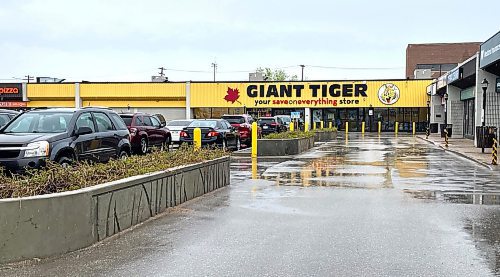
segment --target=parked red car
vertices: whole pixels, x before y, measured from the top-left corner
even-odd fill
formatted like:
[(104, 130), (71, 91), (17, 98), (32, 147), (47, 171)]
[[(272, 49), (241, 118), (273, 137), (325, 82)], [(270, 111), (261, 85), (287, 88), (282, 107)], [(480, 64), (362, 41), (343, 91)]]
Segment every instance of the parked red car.
[(171, 143), (171, 134), (168, 128), (165, 127), (165, 120), (157, 115), (152, 115), (144, 113), (133, 113), (129, 114), (120, 114), (121, 118), (123, 119), (129, 130), (130, 134), (130, 140), (134, 153), (144, 154), (148, 152), (150, 147), (155, 146), (167, 151)]
[(239, 115), (223, 115), (222, 118), (223, 119), (227, 121), (234, 127), (238, 130), (240, 137), (241, 143), (245, 145), (245, 146), (249, 146), (251, 145), (252, 133), (252, 124), (254, 121), (252, 117), (250, 115), (246, 114), (241, 114)]

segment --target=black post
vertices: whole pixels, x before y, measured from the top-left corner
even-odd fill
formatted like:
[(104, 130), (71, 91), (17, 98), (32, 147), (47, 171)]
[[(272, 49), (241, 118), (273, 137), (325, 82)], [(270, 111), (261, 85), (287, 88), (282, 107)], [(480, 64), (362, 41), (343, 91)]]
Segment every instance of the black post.
[(488, 82), (486, 78), (484, 78), (481, 84), (482, 84), (483, 96), (482, 94), (483, 99), (482, 110), (481, 116), (482, 128), (481, 134), (482, 132), (482, 153), (484, 153), (485, 145), (486, 141), (485, 134), (486, 136), (485, 127), (486, 107), (486, 93), (488, 85)]
[(304, 69), (305, 65), (300, 65), (302, 73), (301, 76), (301, 81), (305, 80), (304, 79)]
[(427, 103), (427, 127), (429, 131), (430, 134), (430, 100), (428, 100)]
[(447, 104), (448, 98), (446, 93), (444, 96), (445, 101), (444, 110), (444, 123), (446, 129), (447, 127), (447, 111), (448, 109)]

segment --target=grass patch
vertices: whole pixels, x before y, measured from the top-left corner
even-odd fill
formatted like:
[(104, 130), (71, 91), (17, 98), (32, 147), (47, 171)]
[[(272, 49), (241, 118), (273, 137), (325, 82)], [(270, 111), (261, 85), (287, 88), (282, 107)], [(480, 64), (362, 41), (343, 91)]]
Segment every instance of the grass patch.
[(89, 163), (85, 162), (79, 163), (70, 168), (64, 168), (58, 164), (50, 162), (43, 170), (30, 170), (26, 174), (9, 176), (2, 170), (0, 170), (0, 199), (5, 198), (11, 198), (40, 195), (74, 190), (101, 184), (133, 176), (162, 171), (173, 167), (192, 164), (214, 159), (222, 157), (228, 154), (220, 149), (210, 149), (204, 148), (197, 150), (190, 146), (182, 146), (177, 151), (165, 152), (155, 151), (152, 153), (142, 156), (133, 156), (123, 160), (112, 160), (107, 163)]
[(305, 138), (309, 138), (314, 136), (314, 134), (313, 132), (293, 131), (286, 131), (288, 132), (277, 133), (273, 133), (263, 137), (265, 138), (263, 139), (290, 139)]

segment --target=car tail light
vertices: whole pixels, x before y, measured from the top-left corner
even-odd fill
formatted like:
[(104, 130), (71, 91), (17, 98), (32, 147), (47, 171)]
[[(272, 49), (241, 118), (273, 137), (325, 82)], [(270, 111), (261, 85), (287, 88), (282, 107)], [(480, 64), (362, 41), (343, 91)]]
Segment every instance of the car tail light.
[(271, 123), (271, 126), (275, 127), (279, 124), (276, 123)]
[(207, 137), (216, 137), (220, 134), (218, 132), (214, 131), (209, 131), (211, 132), (207, 133)]
[(188, 137), (188, 135), (185, 131), (181, 131), (180, 133), (180, 137)]

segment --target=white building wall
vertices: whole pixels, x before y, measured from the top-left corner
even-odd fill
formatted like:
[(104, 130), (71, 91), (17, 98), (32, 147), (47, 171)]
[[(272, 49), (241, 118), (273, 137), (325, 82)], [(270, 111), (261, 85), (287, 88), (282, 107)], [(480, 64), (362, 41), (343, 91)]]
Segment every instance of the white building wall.
[(448, 124), (452, 124), (452, 137), (463, 137), (463, 133), (464, 111), (464, 105), (462, 101), (460, 101), (460, 89), (454, 86), (449, 85), (447, 89), (448, 97), (448, 110), (447, 114), (448, 120), (447, 119)]

